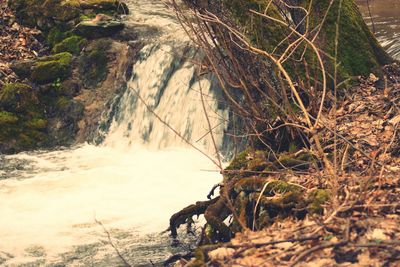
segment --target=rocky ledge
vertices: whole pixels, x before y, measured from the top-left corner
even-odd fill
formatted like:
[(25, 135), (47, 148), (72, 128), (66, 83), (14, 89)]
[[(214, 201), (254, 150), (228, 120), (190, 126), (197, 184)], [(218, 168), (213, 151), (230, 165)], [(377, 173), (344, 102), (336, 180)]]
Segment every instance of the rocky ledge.
[(134, 56), (134, 49), (127, 44), (119, 33), (124, 29), (123, 16), (129, 12), (127, 5), (117, 0), (56, 0), (52, 1), (38, 0), (11, 0), (0, 4), (2, 18), (0, 22), (1, 39), (0, 52), (2, 56), (0, 62), (0, 153), (14, 153), (25, 150), (63, 146), (91, 139), (99, 126), (101, 115), (119, 91), (126, 86), (126, 72)]

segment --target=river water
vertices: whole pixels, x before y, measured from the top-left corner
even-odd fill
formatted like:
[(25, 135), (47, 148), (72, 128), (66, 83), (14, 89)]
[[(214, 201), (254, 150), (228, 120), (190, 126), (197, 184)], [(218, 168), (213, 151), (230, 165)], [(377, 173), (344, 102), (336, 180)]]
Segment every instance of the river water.
[(370, 28), (375, 34), (377, 38), (390, 55), (400, 60), (400, 0), (356, 0), (365, 18), (365, 20)]
[[(89, 144), (52, 151), (39, 151), (0, 157), (0, 265), (7, 266), (124, 266), (110, 243), (107, 232), (111, 235), (111, 242), (132, 266), (145, 266), (158, 265), (171, 254), (183, 251), (194, 241), (193, 237), (183, 234), (179, 245), (171, 246), (172, 242), (167, 233), (161, 233), (167, 228), (170, 215), (186, 205), (205, 198), (211, 185), (219, 182), (221, 178), (214, 164), (200, 153), (189, 147), (154, 116), (137, 96), (138, 93), (146, 104), (186, 138), (213, 157), (215, 152), (210, 136), (206, 135), (208, 129), (199, 95), (200, 88), (206, 96), (206, 107), (216, 134), (216, 142), (219, 147), (223, 147), (228, 113), (221, 105), (211, 79), (196, 80), (193, 64), (187, 58), (195, 56), (190, 43), (171, 12), (158, 0), (128, 0), (131, 14), (126, 17), (126, 23), (137, 32), (144, 46), (140, 53), (127, 89), (115, 103), (113, 111), (109, 113), (111, 123), (102, 137), (103, 143), (97, 146)], [(399, 0), (371, 1), (371, 11), (378, 39), (393, 56), (399, 57)], [(359, 2), (366, 17), (368, 12), (364, 1)]]
[[(193, 245), (193, 237), (183, 234), (179, 245), (171, 246), (172, 240), (167, 233), (160, 233), (167, 229), (170, 216), (182, 208), (199, 200), (205, 200), (211, 186), (222, 180), (215, 165), (199, 152), (191, 148), (153, 115), (149, 108), (194, 145), (212, 157), (216, 155), (208, 130), (200, 95), (200, 89), (204, 94), (205, 104), (218, 147), (222, 147), (228, 113), (218, 100), (217, 92), (212, 79), (196, 79), (194, 66), (191, 60), (195, 54), (190, 42), (171, 11), (159, 0), (129, 0), (128, 4), (131, 12), (125, 19), (129, 29), (136, 32), (140, 41), (143, 46), (134, 65), (128, 87), (116, 101), (107, 121), (112, 121), (102, 136), (103, 142), (97, 146), (89, 144), (53, 151), (39, 151), (0, 157), (0, 265), (10, 266), (118, 266), (122, 264), (111, 244), (115, 246), (132, 266), (149, 266), (152, 262), (158, 265), (169, 256), (181, 251), (187, 251), (189, 245)], [(109, 231), (112, 242), (106, 237)]]

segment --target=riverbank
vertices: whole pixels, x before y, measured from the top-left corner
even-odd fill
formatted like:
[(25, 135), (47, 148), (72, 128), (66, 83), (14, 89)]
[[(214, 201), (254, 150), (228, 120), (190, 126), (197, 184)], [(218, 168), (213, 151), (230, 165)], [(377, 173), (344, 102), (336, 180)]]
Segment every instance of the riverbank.
[[(336, 176), (332, 177), (328, 170), (320, 170), (312, 164), (300, 171), (294, 167), (272, 173), (255, 174), (269, 164), (260, 158), (261, 151), (249, 151), (244, 158), (234, 160), (226, 174), (233, 165), (239, 174), (233, 174), (234, 188), (242, 183), (242, 195), (250, 197), (247, 203), (246, 218), (242, 217), (244, 206), (238, 205), (237, 199), (232, 199), (237, 213), (234, 220), (244, 220), (239, 224), (243, 227), (230, 242), (204, 245), (194, 251), (195, 259), (189, 260), (182, 259), (174, 266), (202, 266), (206, 264), (212, 266), (395, 266), (399, 262), (400, 218), (400, 108), (400, 69), (398, 64), (384, 67), (389, 80), (385, 83), (372, 75), (368, 78), (359, 80), (359, 85), (352, 87), (336, 112), (336, 120), (332, 109), (323, 119), (323, 124), (332, 129), (336, 126), (337, 145), (339, 158)], [(310, 195), (327, 190), (329, 197), (321, 195), (318, 201), (313, 202), (309, 205), (301, 203), (301, 198), (289, 198), (290, 188), (282, 191), (277, 187), (270, 189), (268, 185), (278, 180), (301, 188), (302, 195)], [(324, 147), (333, 146), (334, 134), (324, 128), (321, 133)], [(267, 190), (273, 190), (264, 198), (251, 198), (251, 194), (267, 194)], [(268, 221), (267, 226), (258, 229), (261, 220)], [(268, 212), (267, 218), (261, 219), (267, 215), (261, 213), (264, 208)], [(250, 187), (252, 179), (255, 187)]]
[[(245, 156), (233, 161), (226, 174), (233, 164), (236, 171), (230, 179), (236, 181), (232, 187), (237, 188), (240, 183), (242, 202), (232, 199), (236, 211), (235, 220), (241, 220), (241, 229), (230, 242), (204, 245), (196, 249), (194, 253), (184, 256), (189, 258), (195, 256), (192, 260), (182, 259), (175, 266), (267, 266), (396, 266), (399, 261), (400, 233), (400, 137), (400, 68), (398, 64), (384, 67), (388, 80), (382, 81), (373, 75), (367, 78), (360, 78), (357, 84), (351, 88), (335, 113), (333, 109), (321, 118), (325, 127), (321, 132), (324, 148), (334, 145), (334, 133), (327, 130), (336, 128), (337, 143), (339, 159), (336, 176), (311, 164), (304, 168), (288, 167), (275, 173), (258, 172), (270, 163), (261, 157), (262, 151), (249, 151)], [(287, 195), (292, 191), (288, 188), (283, 191), (277, 187), (268, 189), (276, 181), (282, 181), (294, 186), (299, 186), (303, 196), (319, 194), (310, 204), (301, 202), (307, 199)], [(268, 195), (264, 198), (251, 198), (252, 194), (261, 195)], [(267, 226), (259, 228), (260, 221), (267, 221)], [(249, 196), (248, 202), (243, 201), (244, 196)], [(247, 219), (242, 217), (245, 211)], [(322, 194), (325, 189), (328, 195)], [(253, 179), (254, 186), (250, 187)]]
[[(117, 1), (106, 1), (74, 2), (56, 1), (51, 3), (44, 1), (11, 1), (1, 1), (2, 20), (1, 25), (0, 98), (0, 124), (2, 128), (0, 135), (0, 153), (10, 154), (28, 150), (45, 149), (82, 143), (86, 141), (94, 141), (102, 120), (102, 116), (111, 106), (112, 101), (126, 86), (126, 72), (132, 66), (135, 55), (141, 44), (129, 45), (124, 30), (123, 15), (129, 12), (126, 5)], [(135, 35), (129, 32), (128, 36)]]

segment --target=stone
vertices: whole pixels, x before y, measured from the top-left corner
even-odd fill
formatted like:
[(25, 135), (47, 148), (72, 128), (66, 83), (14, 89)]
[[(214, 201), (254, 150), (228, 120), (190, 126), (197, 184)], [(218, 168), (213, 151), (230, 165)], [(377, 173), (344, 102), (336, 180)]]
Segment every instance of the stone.
[(83, 21), (76, 26), (74, 30), (74, 33), (83, 37), (90, 39), (95, 39), (105, 37), (109, 37), (116, 34), (124, 28), (124, 24), (120, 21), (114, 19), (106, 15), (98, 14), (95, 19), (91, 20), (87, 20)]
[(48, 83), (54, 81), (58, 79), (64, 79), (70, 76), (71, 71), (72, 55), (67, 52), (57, 54), (38, 58), (34, 60), (26, 60), (13, 62), (11, 65), (11, 69), (21, 78), (28, 78), (32, 81), (39, 84), (43, 84)]

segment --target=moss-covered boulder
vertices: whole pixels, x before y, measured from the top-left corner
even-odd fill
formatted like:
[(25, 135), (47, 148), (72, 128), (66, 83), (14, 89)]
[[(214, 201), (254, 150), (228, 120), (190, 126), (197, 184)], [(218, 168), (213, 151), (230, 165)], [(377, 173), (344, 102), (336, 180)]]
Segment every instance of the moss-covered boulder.
[(37, 92), (30, 86), (25, 84), (19, 83), (10, 83), (12, 84), (7, 84), (1, 89), (0, 94), (0, 109), (11, 112), (18, 112), (23, 113), (31, 111), (39, 102), (37, 96)]
[(79, 54), (85, 45), (87, 41), (83, 38), (79, 36), (74, 35), (69, 37), (54, 45), (53, 50), (52, 48), (52, 53), (56, 53), (55, 54), (63, 52), (68, 52), (75, 55)]
[(124, 24), (119, 21), (111, 19), (103, 20), (98, 20), (94, 19), (92, 20), (87, 20), (83, 21), (76, 26), (74, 30), (76, 34), (89, 39), (93, 39), (105, 37), (109, 37), (115, 34), (124, 29)]
[(60, 79), (62, 80), (70, 76), (71, 72), (72, 55), (67, 52), (61, 53), (49, 56), (37, 58), (36, 60), (29, 60), (14, 62), (11, 67), (17, 75), (23, 78), (27, 78), (31, 81), (39, 84), (43, 84), (51, 82)]
[(37, 27), (43, 30), (48, 31), (56, 25), (60, 25), (65, 28), (71, 28), (77, 24), (80, 20), (79, 17), (85, 12), (107, 12), (111, 14), (123, 14), (128, 13), (128, 7), (122, 2), (114, 0), (8, 0), (8, 4), (14, 11), (18, 19), (24, 24), (33, 27)]
[(47, 120), (44, 115), (44, 109), (39, 100), (39, 92), (27, 84), (17, 83), (3, 85), (0, 91), (0, 152), (7, 153), (17, 152), (23, 150), (35, 148), (44, 144), (47, 140), (46, 132)]
[(8, 2), (9, 6), (13, 9), (18, 19), (24, 24), (28, 26), (34, 27), (38, 27), (43, 30), (49, 29), (58, 23), (65, 23), (69, 21), (73, 20), (79, 17), (80, 11), (78, 6), (69, 4), (69, 1), (59, 0), (50, 0), (52, 1), (44, 0), (9, 0)]
[(30, 77), (32, 81), (39, 83), (45, 83), (53, 81), (57, 79), (64, 79), (70, 76), (71, 72), (72, 55), (68, 52), (64, 52), (50, 56), (39, 58), (35, 63), (32, 68), (31, 76)]

